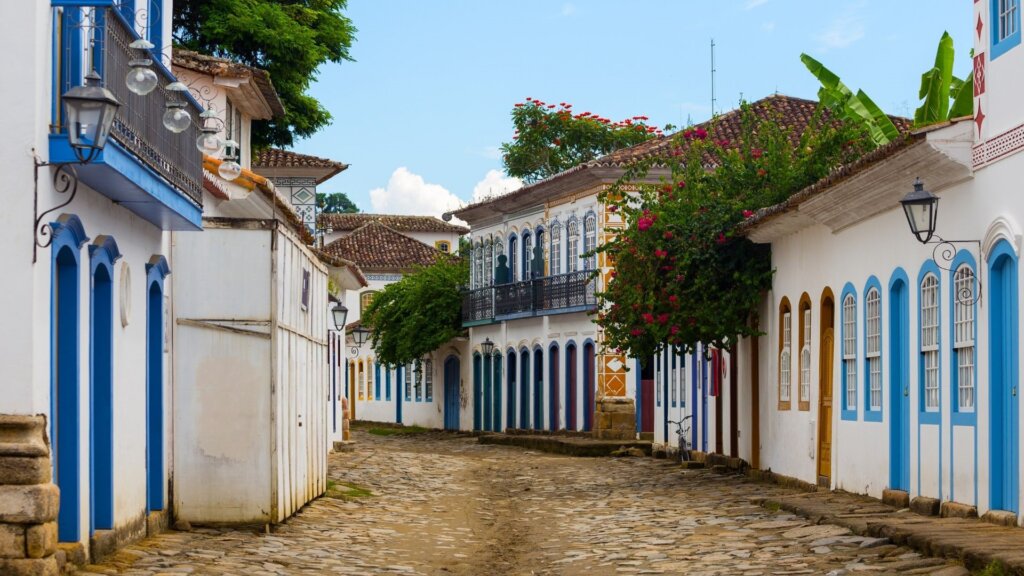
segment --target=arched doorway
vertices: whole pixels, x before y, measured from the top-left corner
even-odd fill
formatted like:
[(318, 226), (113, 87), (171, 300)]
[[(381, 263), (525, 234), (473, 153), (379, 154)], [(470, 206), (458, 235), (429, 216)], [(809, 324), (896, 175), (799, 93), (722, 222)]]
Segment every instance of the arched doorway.
[[(461, 371), (460, 362), (457, 356), (451, 355), (444, 361), (444, 426), (446, 430), (455, 431), (460, 429), (460, 377)], [(474, 369), (478, 366), (480, 356), (474, 356)], [(479, 410), (475, 410), (475, 416), (479, 416)]]
[(492, 413), (493, 417), (492, 426), (492, 430), (496, 432), (502, 432), (502, 356), (500, 351), (495, 351), (492, 360), (493, 375), (492, 380), (493, 391), (492, 396), (492, 400), (493, 408)]
[(120, 256), (116, 243), (112, 238), (100, 236), (89, 248), (92, 270), (90, 328), (91, 353), (90, 372), (91, 393), (90, 412), (92, 432), (90, 436), (91, 472), (91, 514), (90, 531), (114, 529), (114, 496), (113, 345), (114, 304), (113, 299), (113, 264)]
[(163, 301), (165, 276), (171, 272), (163, 256), (154, 256), (147, 265), (147, 392), (146, 396), (147, 408), (147, 502), (149, 511), (164, 510), (164, 361), (163, 355), (164, 309)]
[(890, 450), (890, 489), (908, 491), (910, 486), (909, 422), (910, 416), (909, 385), (909, 325), (908, 280), (902, 269), (897, 269), (889, 283), (889, 342)]
[(482, 358), (479, 353), (475, 353), (473, 357), (473, 407), (474, 411), (473, 424), (473, 430), (478, 431), (482, 429), (482, 400), (481, 396), (482, 390)]
[(551, 431), (557, 431), (560, 427), (560, 351), (557, 343), (553, 343), (549, 349), (549, 394), (550, 398), (549, 415), (549, 425)]
[(507, 388), (508, 392), (507, 405), (507, 425), (509, 429), (517, 429), (516, 414), (517, 380), (517, 372), (518, 365), (516, 352), (510, 349), (507, 353)]
[(566, 347), (565, 391), (565, 429), (569, 431), (575, 431), (577, 428), (577, 412), (576, 408), (577, 402), (577, 348), (574, 342), (569, 342)]
[(819, 330), (820, 335), (819, 354), (818, 459), (818, 476), (819, 484), (830, 488), (831, 466), (833, 388), (834, 324), (835, 305), (833, 292), (827, 286), (822, 293), (820, 301)]
[(1009, 243), (1001, 239), (990, 252), (989, 261), (989, 307), (990, 374), (989, 395), (990, 429), (989, 433), (990, 483), (990, 508), (999, 510), (1018, 511), (1018, 435), (1019, 431), (1018, 382), (1018, 296), (1017, 257)]
[(519, 405), (519, 428), (524, 429), (530, 429), (530, 423), (530, 354), (528, 350), (523, 348), (520, 353), (520, 363), (519, 380), (520, 384)]
[(583, 352), (583, 383), (584, 397), (583, 401), (584, 413), (583, 430), (588, 432), (592, 430), (594, 414), (596, 409), (596, 362), (595, 347), (593, 342), (589, 341), (584, 343)]
[(543, 350), (539, 346), (534, 350), (533, 363), (534, 361), (533, 372), (533, 429), (542, 431), (544, 422), (543, 407), (543, 365)]

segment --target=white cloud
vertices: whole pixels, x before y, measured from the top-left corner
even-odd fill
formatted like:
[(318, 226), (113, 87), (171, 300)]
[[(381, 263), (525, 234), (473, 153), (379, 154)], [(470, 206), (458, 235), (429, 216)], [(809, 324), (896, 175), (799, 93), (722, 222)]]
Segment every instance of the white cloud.
[(762, 5), (768, 2), (768, 0), (747, 0), (744, 6), (744, 10), (750, 10), (757, 7)]
[(506, 177), (499, 170), (493, 169), (488, 171), (484, 178), (474, 186), (472, 200), (474, 203), (487, 199), (503, 195), (523, 187), (523, 183), (519, 178), (513, 177)]
[(565, 3), (562, 7), (561, 12), (562, 16), (567, 17), (571, 16), (575, 13), (576, 9), (575, 5), (571, 3)]
[(400, 167), (394, 171), (385, 187), (372, 189), (369, 193), (373, 211), (377, 213), (441, 216), (445, 212), (456, 209), (464, 205), (463, 201), (441, 185), (426, 183), (422, 176), (413, 173), (405, 167)]
[(501, 150), (499, 146), (485, 146), (475, 151), (478, 155), (488, 159), (495, 160), (500, 160), (502, 156)]
[(865, 33), (862, 14), (864, 2), (858, 2), (851, 5), (838, 16), (816, 38), (822, 51), (844, 48), (861, 39)]

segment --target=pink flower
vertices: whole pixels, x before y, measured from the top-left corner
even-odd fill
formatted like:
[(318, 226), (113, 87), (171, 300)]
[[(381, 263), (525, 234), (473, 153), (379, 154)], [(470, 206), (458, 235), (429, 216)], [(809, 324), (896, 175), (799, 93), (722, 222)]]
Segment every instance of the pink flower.
[(717, 237), (716, 240), (717, 244), (721, 245), (725, 243), (726, 242), (726, 238), (724, 234), (720, 232)]
[(767, 173), (765, 169), (761, 168), (762, 169), (758, 169), (757, 174), (758, 176), (762, 177), (766, 176)]
[(670, 329), (670, 333), (673, 335), (674, 335), (678, 334), (680, 330), (678, 326), (673, 325)]
[(747, 209), (742, 212), (744, 218), (746, 219), (752, 217), (755, 213), (751, 210)]
[(638, 337), (644, 334), (644, 330), (639, 328), (635, 328), (630, 331), (631, 336)]
[(703, 128), (697, 127), (693, 132), (693, 137), (704, 140), (703, 139), (707, 138), (708, 134), (707, 130)]
[(642, 315), (642, 319), (643, 319), (645, 323), (649, 324), (653, 323), (655, 319), (652, 313), (643, 313)]
[(611, 212), (615, 212), (618, 210), (618, 206), (616, 205), (612, 205), (608, 207), (608, 211)]
[(686, 184), (685, 181), (680, 181), (677, 183), (677, 187), (680, 189), (681, 189), (685, 188)]
[(667, 256), (668, 252), (664, 250), (660, 249), (656, 249), (654, 252), (654, 255), (659, 258), (663, 258)]
[(755, 148), (751, 150), (751, 154), (753, 158), (758, 159), (762, 157), (763, 153), (762, 149)]
[(668, 231), (664, 232), (663, 237), (666, 240), (671, 240), (674, 236), (672, 232), (671, 231)]
[(662, 313), (658, 315), (658, 323), (663, 325), (667, 323), (669, 318), (669, 314), (665, 313)]
[(675, 303), (678, 301), (678, 297), (675, 295), (670, 295), (668, 299), (670, 303)]
[(637, 226), (639, 231), (646, 231), (652, 227), (654, 223), (654, 219), (650, 217), (641, 217), (638, 221)]

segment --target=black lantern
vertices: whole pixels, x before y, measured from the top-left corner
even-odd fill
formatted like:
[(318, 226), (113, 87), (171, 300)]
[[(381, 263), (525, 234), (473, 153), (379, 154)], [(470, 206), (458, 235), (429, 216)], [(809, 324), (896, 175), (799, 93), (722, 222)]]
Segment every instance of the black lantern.
[(69, 143), (80, 162), (84, 164), (94, 159), (97, 153), (103, 149), (109, 135), (114, 119), (121, 104), (110, 90), (103, 87), (101, 78), (94, 70), (86, 75), (84, 85), (73, 87), (62, 95), (66, 114)]
[(370, 331), (364, 327), (360, 325), (352, 331), (353, 338), (355, 343), (358, 348), (365, 344), (369, 337)]
[(336, 331), (340, 331), (344, 329), (347, 320), (348, 310), (344, 305), (340, 303), (333, 308), (332, 309), (332, 315), (334, 326)]
[(494, 343), (487, 337), (481, 344), (481, 350), (484, 356), (488, 356), (492, 354), (494, 347)]
[(900, 202), (905, 212), (907, 220), (912, 232), (921, 243), (928, 243), (934, 234), (936, 228), (937, 214), (937, 206), (939, 198), (923, 188), (923, 184), (918, 177), (914, 183), (914, 190), (906, 195)]

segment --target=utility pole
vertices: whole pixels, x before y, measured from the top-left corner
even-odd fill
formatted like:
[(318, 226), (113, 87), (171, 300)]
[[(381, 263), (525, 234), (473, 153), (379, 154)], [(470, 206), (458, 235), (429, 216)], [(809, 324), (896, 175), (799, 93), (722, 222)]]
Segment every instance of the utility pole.
[(711, 50), (711, 116), (715, 117), (715, 107), (716, 103), (715, 92), (715, 75), (716, 71), (715, 66), (715, 42), (712, 37), (710, 44)]

